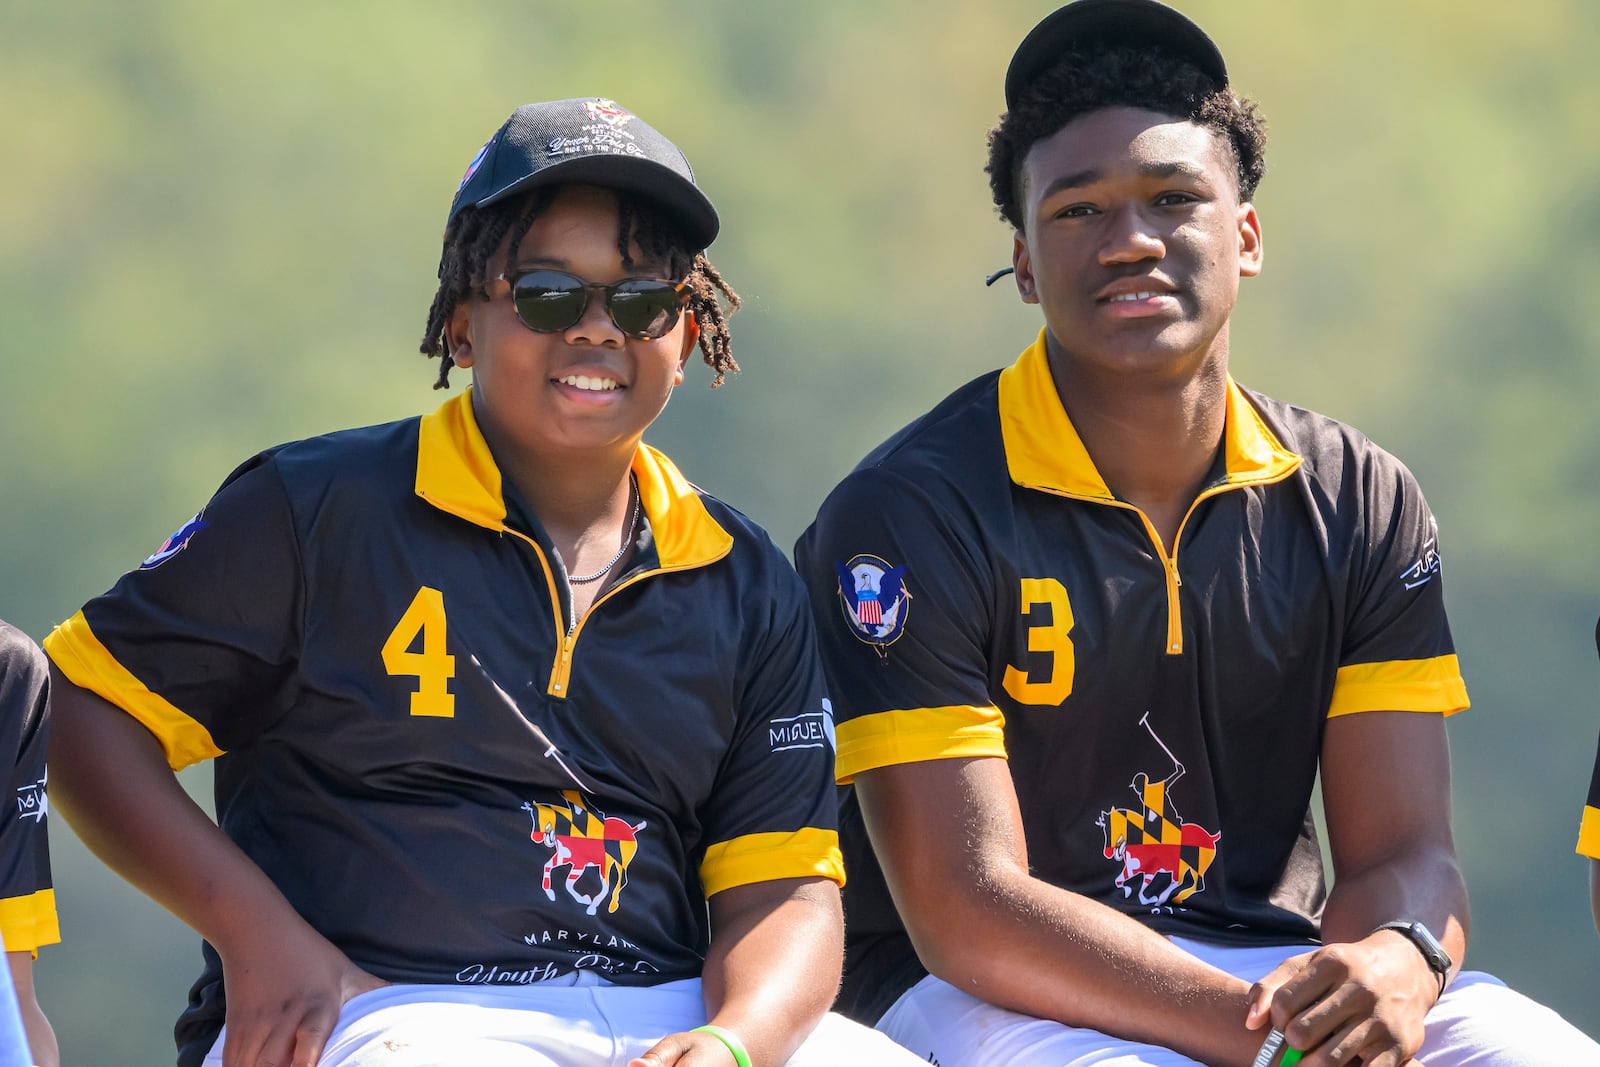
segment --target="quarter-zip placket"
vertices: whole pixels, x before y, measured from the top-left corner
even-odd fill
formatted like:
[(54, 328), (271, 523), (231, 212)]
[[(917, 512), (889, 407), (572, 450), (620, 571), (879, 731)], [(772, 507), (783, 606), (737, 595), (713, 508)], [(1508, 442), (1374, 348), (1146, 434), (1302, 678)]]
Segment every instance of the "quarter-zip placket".
[(419, 496), (441, 511), (503, 536), (510, 535), (527, 544), (538, 559), (549, 592), (556, 649), (546, 689), (547, 695), (559, 699), (569, 699), (575, 646), (588, 619), (601, 605), (621, 591), (647, 578), (711, 565), (726, 557), (734, 546), (730, 537), (718, 547), (709, 551), (703, 547), (691, 558), (665, 566), (658, 566), (628, 574), (623, 580), (600, 595), (581, 616), (568, 621), (562, 609), (563, 601), (549, 557), (534, 538), (507, 525), (500, 516), (492, 517), (466, 509), (426, 492), (419, 492)]
[(1047, 488), (1042, 490), (1062, 497), (1131, 511), (1138, 516), (1154, 548), (1157, 559), (1163, 568), (1167, 602), (1167, 624), (1164, 649), (1166, 655), (1180, 655), (1184, 652), (1180, 591), (1183, 583), (1178, 566), (1178, 551), (1186, 524), (1202, 502), (1223, 492), (1245, 486), (1223, 481), (1209, 486), (1197, 495), (1186, 512), (1175, 536), (1172, 553), (1168, 554), (1160, 536), (1147, 515), (1137, 506), (1125, 501), (1073, 493)]

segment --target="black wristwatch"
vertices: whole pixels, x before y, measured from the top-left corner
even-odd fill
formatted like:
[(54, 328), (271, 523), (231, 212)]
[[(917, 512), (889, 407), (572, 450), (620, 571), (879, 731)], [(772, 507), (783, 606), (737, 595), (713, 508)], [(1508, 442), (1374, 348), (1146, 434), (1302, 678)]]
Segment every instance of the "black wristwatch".
[(1410, 940), (1422, 955), (1428, 967), (1438, 978), (1440, 996), (1444, 991), (1452, 964), (1452, 959), (1439, 942), (1422, 922), (1392, 921), (1381, 925), (1377, 930), (1394, 930)]

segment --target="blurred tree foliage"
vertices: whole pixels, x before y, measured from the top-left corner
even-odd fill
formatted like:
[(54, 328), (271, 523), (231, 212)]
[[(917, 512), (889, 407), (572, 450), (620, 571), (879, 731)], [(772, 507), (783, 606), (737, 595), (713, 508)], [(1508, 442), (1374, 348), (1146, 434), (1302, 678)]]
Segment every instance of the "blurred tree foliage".
[[(1010, 238), (989, 207), (982, 149), (1011, 47), (1052, 4), (1009, 0), (937, 10), (911, 0), (774, 4), (687, 0), (668, 5), (427, 4), (402, 0), (230, 5), (188, 0), (14, 0), (0, 9), (0, 311), (10, 386), (0, 417), (0, 614), (40, 637), (190, 516), (238, 460), (277, 441), (431, 409), (433, 368), (417, 354), (446, 206), (466, 161), (518, 102), (599, 93), (634, 108), (684, 146), (726, 222), (713, 256), (748, 301), (733, 326), (744, 374), (713, 395), (695, 375), (651, 436), (700, 481), (792, 542), (827, 489), (871, 446), (963, 380), (1013, 359), (1038, 327), (1006, 282), (985, 290), (982, 275), (1010, 260)], [(1600, 37), (1600, 7), (1587, 0), (1307, 4), (1251, 0), (1187, 0), (1227, 52), (1237, 85), (1263, 102), (1274, 136), (1261, 198), (1268, 271), (1247, 285), (1235, 325), (1234, 372), (1247, 383), (1356, 423), (1414, 466), (1441, 520), (1455, 627), (1476, 708), (1454, 721), (1456, 830), (1476, 908), (1473, 965), (1491, 970), (1600, 1034), (1593, 980), (1597, 946), (1572, 845), (1596, 736), (1597, 676), (1588, 634), (1600, 600), (1599, 511), (1600, 328), (1589, 305), (1600, 243), (1600, 88), (1589, 45)], [(65, 942), (39, 959), (41, 991), (69, 1064), (170, 1063), (170, 1026), (198, 962), (196, 938), (89, 858), (60, 821), (53, 836)], [(184, 775), (204, 799), (209, 772)]]

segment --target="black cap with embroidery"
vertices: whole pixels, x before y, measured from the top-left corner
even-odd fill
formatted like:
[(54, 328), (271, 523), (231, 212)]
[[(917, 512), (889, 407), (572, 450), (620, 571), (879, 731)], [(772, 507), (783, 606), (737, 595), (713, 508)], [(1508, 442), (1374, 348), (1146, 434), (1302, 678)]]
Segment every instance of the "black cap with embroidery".
[(710, 245), (719, 231), (719, 220), (713, 205), (697, 186), (688, 161), (680, 149), (652, 127), (610, 99), (578, 98), (519, 106), (470, 163), (452, 203), (446, 225), (465, 207), (484, 207), (539, 185), (574, 183), (592, 184), (635, 193), (658, 204), (678, 225), (683, 235), (698, 251)]
[(1219, 49), (1202, 29), (1182, 13), (1156, 0), (1075, 0), (1047, 16), (1030, 31), (1014, 53), (1004, 80), (1006, 107), (1013, 110), (1026, 87), (1058, 61), (1068, 50), (1099, 45), (1162, 45), (1187, 60), (1223, 88), (1228, 84), (1227, 68)]

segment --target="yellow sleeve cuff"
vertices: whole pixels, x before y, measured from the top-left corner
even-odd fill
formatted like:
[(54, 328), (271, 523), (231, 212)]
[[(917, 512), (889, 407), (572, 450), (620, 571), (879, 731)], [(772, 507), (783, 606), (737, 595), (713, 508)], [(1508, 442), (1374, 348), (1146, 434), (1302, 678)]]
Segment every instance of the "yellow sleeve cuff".
[(56, 628), (44, 641), (44, 649), (64, 675), (75, 685), (92, 692), (124, 710), (147, 728), (162, 743), (170, 768), (176, 770), (223, 754), (203, 725), (148, 688), (130, 672), (100, 643), (81, 611)]
[(1600, 860), (1600, 810), (1592, 806), (1586, 806), (1583, 813), (1576, 849), (1576, 853)]
[(707, 898), (721, 891), (743, 885), (789, 878), (825, 877), (842, 886), (846, 880), (836, 831), (805, 827), (795, 831), (749, 834), (708, 847), (700, 869), (700, 879)]
[(991, 756), (1005, 758), (1003, 714), (996, 707), (953, 706), (945, 707), (886, 711), (849, 720), (837, 726), (836, 778), (840, 784), (849, 784), (857, 773), (879, 767), (937, 759)]
[(61, 939), (53, 889), (43, 889), (27, 896), (0, 899), (0, 932), (6, 952), (34, 951), (42, 945), (58, 943)]
[(1428, 659), (1359, 664), (1342, 667), (1337, 671), (1328, 718), (1371, 711), (1402, 711), (1452, 714), (1466, 709), (1470, 704), (1457, 657), (1452, 654)]

